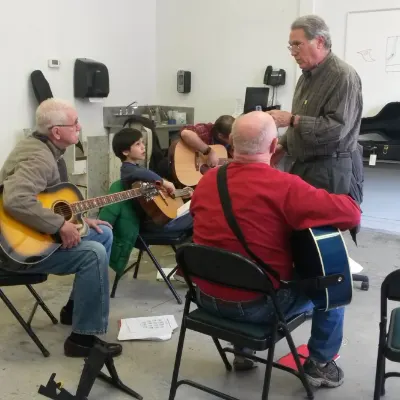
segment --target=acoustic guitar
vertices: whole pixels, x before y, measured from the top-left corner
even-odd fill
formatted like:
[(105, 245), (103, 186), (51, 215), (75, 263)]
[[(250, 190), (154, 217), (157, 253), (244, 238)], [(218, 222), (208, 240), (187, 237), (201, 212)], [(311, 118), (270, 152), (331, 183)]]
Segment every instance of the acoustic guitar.
[[(81, 236), (87, 236), (89, 229), (82, 217), (82, 214), (92, 209), (138, 197), (143, 197), (149, 200), (154, 196), (158, 195), (158, 191), (154, 185), (149, 183), (142, 183), (141, 185), (129, 190), (85, 200), (79, 189), (74, 185), (70, 183), (61, 183), (47, 189), (37, 196), (37, 200), (41, 203), (43, 207), (51, 210), (55, 213), (63, 216), (66, 220), (81, 226), (79, 230)], [(2, 194), (0, 197), (0, 246), (8, 258), (18, 263), (25, 264), (36, 264), (46, 259), (62, 245), (60, 238), (55, 235), (41, 233), (12, 218), (4, 209)]]
[(348, 255), (345, 243), (340, 231), (336, 228), (330, 227), (318, 227), (294, 232), (292, 240), (292, 248), (294, 265), (296, 272), (300, 279), (318, 278), (327, 279), (331, 278), (334, 284), (325, 288), (306, 290), (306, 294), (313, 302), (316, 309), (326, 311), (348, 305), (352, 299), (353, 284)]
[[(205, 156), (199, 152), (196, 152), (191, 149), (180, 140), (177, 141), (172, 150), (172, 157), (171, 161), (172, 167), (172, 172), (175, 180), (184, 186), (196, 186), (202, 177), (210, 168), (207, 164), (207, 156)], [(210, 147), (215, 151), (219, 158), (219, 165), (222, 165), (228, 162), (228, 154), (226, 148), (222, 145), (211, 145)]]
[[(194, 190), (188, 186), (182, 189), (176, 189), (172, 196), (159, 189), (157, 194), (150, 199), (142, 197), (138, 199), (141, 206), (145, 212), (153, 221), (155, 223), (159, 225), (164, 225), (170, 221), (178, 217), (178, 211), (184, 204), (183, 198), (189, 195)], [(142, 182), (136, 182), (132, 187), (140, 186)]]

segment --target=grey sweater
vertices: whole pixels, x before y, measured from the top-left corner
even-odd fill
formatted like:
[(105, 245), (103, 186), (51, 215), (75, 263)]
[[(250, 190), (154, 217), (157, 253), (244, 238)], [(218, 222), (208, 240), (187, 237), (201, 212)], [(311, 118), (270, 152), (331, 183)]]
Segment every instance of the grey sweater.
[(63, 151), (59, 149), (50, 142), (45, 143), (35, 137), (31, 136), (20, 141), (9, 155), (0, 172), (0, 184), (3, 185), (3, 205), (6, 212), (18, 221), (42, 233), (53, 234), (57, 232), (64, 223), (64, 218), (56, 214), (49, 209), (43, 208), (41, 204), (37, 199), (37, 195), (42, 192), (47, 188), (61, 182), (57, 162), (61, 158)]

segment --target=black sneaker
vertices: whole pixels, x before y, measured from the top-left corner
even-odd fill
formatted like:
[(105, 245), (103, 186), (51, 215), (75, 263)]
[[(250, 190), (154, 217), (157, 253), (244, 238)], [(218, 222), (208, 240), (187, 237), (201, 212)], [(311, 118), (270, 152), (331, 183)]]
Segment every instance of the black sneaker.
[(306, 377), (311, 385), (315, 387), (319, 387), (323, 386), (331, 388), (337, 387), (343, 384), (344, 378), (344, 374), (342, 369), (333, 361), (329, 362), (323, 367), (318, 365), (310, 359), (307, 359), (304, 365), (304, 369)]

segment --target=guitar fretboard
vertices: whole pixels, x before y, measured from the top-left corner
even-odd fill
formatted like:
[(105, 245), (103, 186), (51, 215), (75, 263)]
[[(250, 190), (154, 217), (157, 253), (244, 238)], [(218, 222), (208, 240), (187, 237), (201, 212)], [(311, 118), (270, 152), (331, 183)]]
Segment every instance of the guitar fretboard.
[(141, 190), (136, 188), (137, 189), (132, 189), (117, 193), (98, 197), (69, 204), (73, 213), (76, 214), (82, 213), (93, 209), (105, 206), (112, 203), (115, 203), (130, 199), (141, 196), (142, 194)]

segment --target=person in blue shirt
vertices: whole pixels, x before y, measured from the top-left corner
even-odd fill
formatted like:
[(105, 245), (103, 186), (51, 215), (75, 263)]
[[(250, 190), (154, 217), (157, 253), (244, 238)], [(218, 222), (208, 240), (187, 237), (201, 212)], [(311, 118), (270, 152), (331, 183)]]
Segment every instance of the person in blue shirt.
[[(121, 182), (125, 189), (130, 189), (133, 183), (138, 181), (159, 183), (163, 189), (169, 194), (173, 194), (175, 190), (174, 184), (168, 181), (152, 171), (139, 165), (139, 162), (145, 160), (146, 156), (146, 151), (142, 134), (139, 130), (130, 128), (125, 128), (115, 134), (112, 142), (112, 146), (114, 153), (122, 162), (121, 169)], [(132, 200), (136, 211), (141, 221), (141, 231), (150, 232), (160, 232), (173, 233), (188, 230), (192, 228), (193, 222), (191, 214), (187, 213), (169, 222), (163, 226), (157, 225), (147, 215), (136, 200)]]

